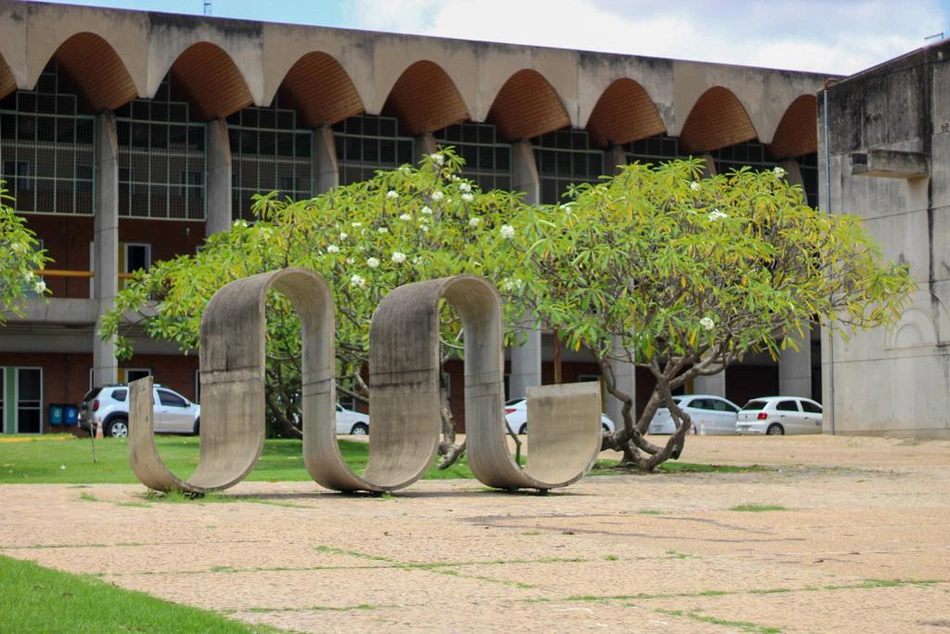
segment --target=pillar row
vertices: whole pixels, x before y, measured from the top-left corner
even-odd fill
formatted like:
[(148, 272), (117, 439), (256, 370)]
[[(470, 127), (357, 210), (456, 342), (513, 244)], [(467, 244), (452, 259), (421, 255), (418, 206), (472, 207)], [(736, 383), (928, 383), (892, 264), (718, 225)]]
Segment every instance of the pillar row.
[(115, 339), (102, 340), (97, 333), (104, 316), (113, 306), (118, 290), (118, 251), (119, 247), (118, 216), (118, 145), (116, 121), (113, 112), (105, 112), (97, 116), (96, 173), (97, 192), (94, 226), (93, 298), (98, 303), (96, 331), (93, 335), (93, 381), (95, 386), (118, 382), (118, 366), (115, 354)]
[(232, 162), (227, 123), (224, 119), (216, 119), (207, 124), (208, 143), (207, 185), (207, 211), (206, 236), (229, 230), (232, 222)]

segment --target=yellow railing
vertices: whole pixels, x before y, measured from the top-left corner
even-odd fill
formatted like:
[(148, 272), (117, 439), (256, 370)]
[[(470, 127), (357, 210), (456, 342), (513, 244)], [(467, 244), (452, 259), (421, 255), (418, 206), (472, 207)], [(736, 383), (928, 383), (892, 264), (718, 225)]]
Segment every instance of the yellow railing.
[[(34, 272), (38, 276), (73, 278), (93, 278), (95, 274), (91, 271), (61, 270), (57, 269), (39, 269)], [(118, 273), (118, 279), (132, 279), (134, 273)]]

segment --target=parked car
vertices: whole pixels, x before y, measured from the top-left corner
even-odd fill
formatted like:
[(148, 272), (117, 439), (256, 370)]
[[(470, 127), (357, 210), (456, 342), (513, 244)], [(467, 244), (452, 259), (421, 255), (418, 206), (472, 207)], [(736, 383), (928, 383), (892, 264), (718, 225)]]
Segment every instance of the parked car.
[[(509, 428), (513, 433), (520, 434), (526, 434), (528, 425), (527, 416), (527, 399), (522, 398), (520, 399), (511, 399), (505, 403), (505, 417)], [(612, 432), (616, 429), (613, 422), (609, 417), (602, 413), (601, 418), (602, 429), (608, 432)]]
[[(692, 433), (710, 435), (736, 435), (736, 427), (737, 417), (740, 410), (739, 406), (727, 399), (715, 395), (699, 394), (677, 395), (673, 397), (674, 402), (690, 416), (692, 421)], [(675, 424), (668, 407), (661, 407), (656, 411), (648, 429), (649, 434), (672, 434), (675, 430)]]
[(822, 433), (822, 405), (808, 398), (792, 396), (771, 396), (752, 399), (740, 411), (736, 425), (737, 432), (741, 434), (761, 434), (772, 435)]
[[(127, 384), (120, 384), (93, 388), (84, 396), (79, 408), (78, 427), (94, 433), (97, 426), (101, 423), (104, 436), (116, 438), (128, 437), (129, 430), (129, 390)], [(153, 385), (153, 423), (155, 432), (199, 435), (200, 425), (200, 405), (192, 402), (180, 394), (164, 386)]]
[(368, 415), (348, 409), (337, 403), (336, 408), (336, 433), (340, 434), (365, 435), (369, 433), (369, 426), (370, 420)]

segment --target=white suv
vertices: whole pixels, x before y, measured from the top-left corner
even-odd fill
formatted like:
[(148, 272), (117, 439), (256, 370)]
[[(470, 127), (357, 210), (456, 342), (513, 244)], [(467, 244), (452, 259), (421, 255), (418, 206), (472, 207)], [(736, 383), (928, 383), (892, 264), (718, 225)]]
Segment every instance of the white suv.
[[(128, 437), (129, 427), (129, 390), (126, 384), (93, 388), (84, 397), (79, 407), (79, 427), (94, 433), (97, 425), (101, 424), (104, 435), (116, 438)], [(153, 389), (154, 432), (199, 435), (200, 419), (200, 405), (193, 403), (173, 390), (156, 384)]]

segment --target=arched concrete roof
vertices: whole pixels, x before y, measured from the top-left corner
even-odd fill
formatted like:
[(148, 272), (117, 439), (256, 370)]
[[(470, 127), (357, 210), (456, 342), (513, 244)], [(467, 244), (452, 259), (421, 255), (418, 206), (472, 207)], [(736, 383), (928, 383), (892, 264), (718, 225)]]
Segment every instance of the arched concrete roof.
[(757, 139), (756, 131), (740, 100), (727, 88), (718, 86), (709, 89), (697, 100), (682, 128), (680, 135), (680, 143), (682, 148), (691, 153), (702, 153)]
[(202, 117), (226, 116), (251, 103), (263, 105), (264, 84), (261, 58), (263, 45), (261, 24), (231, 20), (214, 20), (150, 12), (148, 38), (148, 97), (154, 96), (165, 76), (170, 72), (180, 81), (186, 81), (186, 90), (195, 95), (196, 112)]
[(612, 144), (623, 144), (663, 133), (665, 128), (654, 103), (641, 85), (632, 79), (624, 78), (613, 82), (601, 95), (588, 120), (587, 129), (590, 135), (591, 144), (595, 147), (606, 147)]
[(338, 62), (330, 55), (320, 52), (312, 52), (304, 55), (290, 68), (277, 91), (282, 107), (292, 108), (297, 111), (300, 124), (315, 128), (324, 125), (331, 125), (352, 116), (362, 113), (365, 109), (358, 93), (350, 77)]
[(435, 131), (464, 120), (470, 119), (470, 115), (455, 84), (442, 68), (430, 60), (417, 61), (407, 68), (395, 83), (383, 108), (383, 114), (400, 118), (400, 133), (412, 135)]
[(253, 103), (253, 98), (240, 72), (230, 57), (217, 45), (207, 42), (199, 42), (192, 45), (181, 54), (168, 71), (172, 76), (172, 89), (190, 102), (193, 109), (193, 118), (197, 120), (209, 120), (226, 117)]
[(548, 81), (538, 71), (523, 69), (511, 76), (499, 92), (485, 120), (496, 126), (500, 139), (509, 141), (530, 138), (552, 131), (560, 129), (570, 124), (570, 119), (558, 95)]
[(86, 106), (93, 112), (116, 109), (138, 96), (138, 91), (126, 67), (120, 57), (108, 42), (94, 33), (82, 32), (67, 38), (52, 56), (57, 60), (60, 70), (69, 77)]
[(795, 157), (817, 152), (818, 139), (817, 124), (817, 97), (813, 95), (802, 95), (790, 104), (777, 127), (770, 146), (771, 153), (777, 158)]

